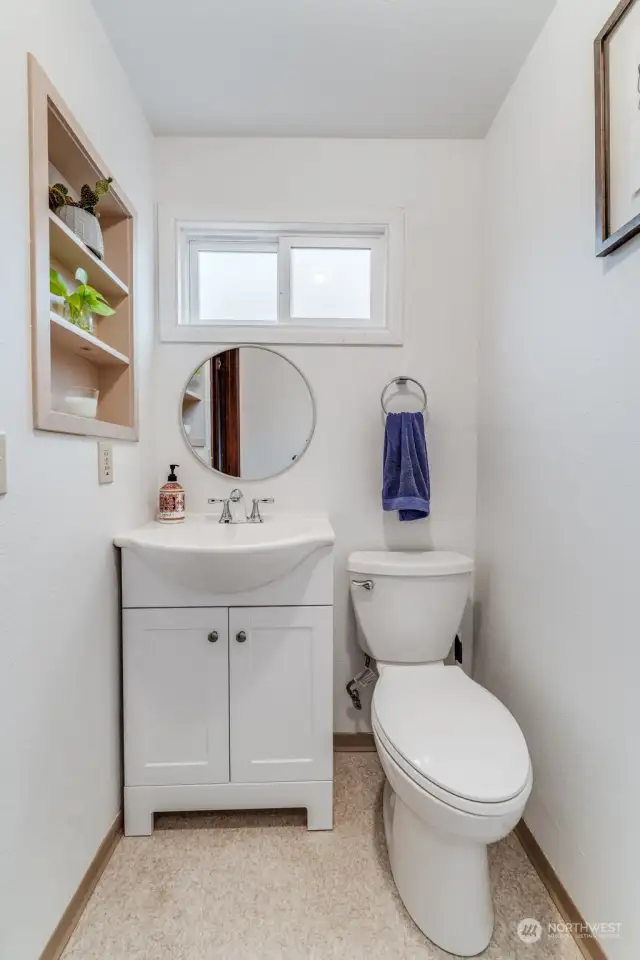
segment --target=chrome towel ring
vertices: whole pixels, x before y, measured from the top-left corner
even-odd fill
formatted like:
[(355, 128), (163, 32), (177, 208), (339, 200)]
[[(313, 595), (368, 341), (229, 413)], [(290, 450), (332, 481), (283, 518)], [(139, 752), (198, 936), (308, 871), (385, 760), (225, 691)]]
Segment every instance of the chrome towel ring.
[(401, 376), (393, 379), (383, 388), (381, 395), (381, 405), (383, 413), (387, 415), (388, 411), (385, 405), (385, 395), (388, 389), (393, 386), (402, 386), (410, 382), (416, 385), (422, 393), (423, 399), (423, 406), (420, 412), (424, 413), (427, 411), (428, 401), (426, 390), (421, 383), (413, 378)]

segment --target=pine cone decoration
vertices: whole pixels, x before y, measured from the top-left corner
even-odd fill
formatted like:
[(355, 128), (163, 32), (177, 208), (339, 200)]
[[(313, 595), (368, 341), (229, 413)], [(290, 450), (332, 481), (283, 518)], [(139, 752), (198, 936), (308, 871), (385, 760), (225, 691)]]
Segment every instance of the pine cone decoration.
[(95, 216), (95, 208), (99, 200), (99, 195), (86, 184), (82, 186), (79, 206), (86, 211)]
[(54, 212), (58, 208), (66, 204), (72, 203), (72, 201), (67, 188), (63, 184), (57, 183), (49, 187), (49, 207)]

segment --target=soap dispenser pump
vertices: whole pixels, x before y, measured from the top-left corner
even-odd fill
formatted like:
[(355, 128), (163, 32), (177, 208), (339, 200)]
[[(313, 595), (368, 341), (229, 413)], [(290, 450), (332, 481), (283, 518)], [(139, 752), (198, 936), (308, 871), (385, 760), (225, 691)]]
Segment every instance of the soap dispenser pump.
[(159, 490), (159, 505), (157, 519), (160, 522), (173, 523), (183, 521), (185, 517), (185, 492), (183, 486), (178, 482), (175, 470), (180, 465), (172, 464), (170, 470), (167, 481)]

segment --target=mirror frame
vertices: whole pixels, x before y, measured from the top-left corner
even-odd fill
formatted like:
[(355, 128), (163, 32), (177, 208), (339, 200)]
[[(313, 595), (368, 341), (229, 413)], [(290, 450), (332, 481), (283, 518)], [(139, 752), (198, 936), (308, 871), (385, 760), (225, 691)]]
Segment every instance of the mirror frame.
[[(307, 451), (315, 434), (317, 423), (317, 409), (316, 396), (308, 379), (297, 364), (280, 352), (267, 345), (251, 343), (227, 344), (213, 353), (209, 354), (194, 368), (181, 391), (178, 408), (178, 421), (183, 438), (191, 454), (201, 465), (205, 469), (226, 480), (246, 483), (263, 482), (280, 476), (298, 464)], [(305, 445), (297, 457), (288, 464), (281, 470), (263, 477), (250, 478), (236, 477), (223, 473), (204, 461), (195, 451), (185, 430), (183, 416), (183, 407), (184, 395), (188, 385), (198, 369), (219, 355), (242, 347), (260, 350), (276, 355), (294, 367), (306, 385), (311, 399), (312, 419), (310, 431)]]

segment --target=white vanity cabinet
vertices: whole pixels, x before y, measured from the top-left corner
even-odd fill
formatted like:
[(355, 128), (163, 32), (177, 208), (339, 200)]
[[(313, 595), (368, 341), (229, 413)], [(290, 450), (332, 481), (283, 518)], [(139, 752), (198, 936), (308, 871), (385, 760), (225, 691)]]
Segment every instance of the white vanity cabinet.
[(326, 695), (332, 684), (332, 607), (231, 608), (229, 612), (230, 640), (229, 657), (230, 721), (230, 776), (234, 782), (311, 781), (330, 780), (332, 775), (332, 723), (327, 727)]
[(123, 549), (123, 671), (125, 775), (125, 834), (151, 835), (155, 812), (255, 808), (306, 807), (309, 829), (332, 828), (333, 732), (333, 576), (330, 550), (319, 550), (283, 579), (242, 594), (215, 595), (168, 583), (132, 550)]
[(229, 634), (227, 609), (145, 609), (125, 610), (123, 616), (123, 657), (125, 736), (125, 775), (127, 784), (159, 786), (182, 784), (224, 783), (229, 781)]

